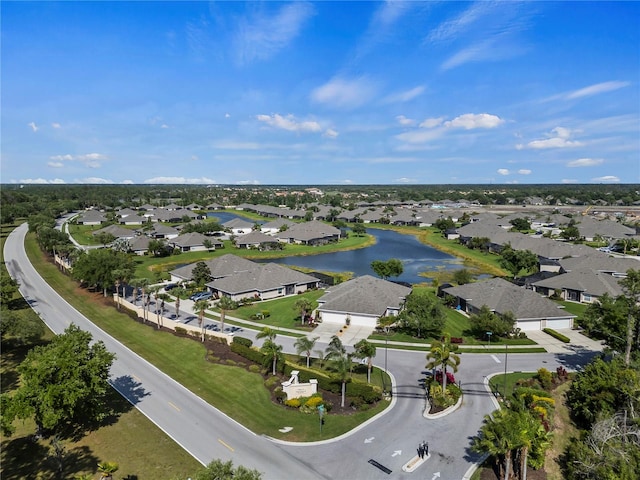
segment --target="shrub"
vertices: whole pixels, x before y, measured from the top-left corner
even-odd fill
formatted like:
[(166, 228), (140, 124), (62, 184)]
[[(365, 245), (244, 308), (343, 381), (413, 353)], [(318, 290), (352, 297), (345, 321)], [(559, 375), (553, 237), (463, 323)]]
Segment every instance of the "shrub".
[(175, 333), (178, 334), (184, 335), (187, 334), (187, 330), (185, 328), (181, 327), (176, 327), (175, 329)]
[(248, 370), (253, 373), (258, 373), (261, 371), (261, 367), (258, 365), (253, 364), (248, 367)]
[(324, 402), (323, 401), (322, 397), (318, 394), (312, 396), (306, 401), (305, 406), (315, 409), (320, 405)]
[(277, 376), (271, 376), (267, 378), (264, 383), (266, 387), (270, 389), (271, 388), (276, 384), (279, 383), (279, 380)]
[(238, 354), (242, 356), (248, 360), (257, 364), (262, 365), (265, 359), (265, 355), (259, 351), (236, 342), (232, 342), (230, 347), (231, 351)]
[(296, 398), (292, 398), (294, 399), (285, 400), (284, 404), (287, 406), (294, 408), (299, 408), (301, 404), (300, 399)]
[(237, 344), (243, 345), (247, 347), (252, 347), (253, 343), (251, 339), (243, 337), (235, 336), (233, 339), (233, 343), (239, 343)]
[(537, 378), (543, 388), (547, 390), (551, 388), (553, 383), (553, 377), (551, 372), (544, 368), (540, 368), (537, 372)]
[(550, 328), (544, 328), (543, 331), (548, 334), (557, 339), (565, 343), (570, 343), (570, 339), (566, 336)]
[(265, 318), (266, 318), (270, 316), (270, 312), (267, 310), (262, 310), (261, 313), (262, 317)]

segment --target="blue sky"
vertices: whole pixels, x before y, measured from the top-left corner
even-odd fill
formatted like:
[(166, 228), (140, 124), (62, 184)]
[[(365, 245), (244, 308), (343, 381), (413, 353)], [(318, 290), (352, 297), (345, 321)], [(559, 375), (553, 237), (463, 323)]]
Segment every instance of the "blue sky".
[(1, 2), (1, 79), (1, 183), (346, 184), (589, 183), (640, 183), (640, 2), (420, 2), (233, 2)]

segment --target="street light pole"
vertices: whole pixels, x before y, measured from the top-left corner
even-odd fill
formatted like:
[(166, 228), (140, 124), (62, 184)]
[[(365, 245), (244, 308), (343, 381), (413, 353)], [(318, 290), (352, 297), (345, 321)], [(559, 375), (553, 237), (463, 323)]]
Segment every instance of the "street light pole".
[(506, 401), (507, 395), (507, 370), (508, 350), (508, 346), (509, 345), (505, 344), (505, 364), (504, 383), (504, 397), (503, 401)]

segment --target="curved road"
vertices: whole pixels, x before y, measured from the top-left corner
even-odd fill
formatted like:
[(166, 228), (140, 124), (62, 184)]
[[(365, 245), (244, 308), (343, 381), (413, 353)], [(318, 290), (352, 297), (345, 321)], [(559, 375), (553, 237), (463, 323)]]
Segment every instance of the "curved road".
[[(139, 410), (203, 464), (217, 458), (262, 471), (265, 479), (342, 479), (423, 478), (462, 479), (478, 457), (469, 450), (470, 439), (477, 434), (485, 415), (496, 408), (484, 384), (487, 375), (505, 372), (504, 355), (463, 354), (458, 378), (462, 383), (464, 398), (462, 407), (454, 413), (436, 420), (423, 419), (424, 392), (419, 383), (425, 363), (425, 352), (388, 349), (387, 364), (395, 379), (393, 405), (373, 420), (338, 439), (310, 444), (291, 444), (275, 441), (254, 434), (199, 398), (94, 325), (57, 294), (38, 274), (29, 261), (24, 250), (24, 239), (28, 226), (23, 224), (11, 233), (6, 242), (4, 254), (9, 274), (19, 282), (21, 293), (52, 331), (60, 334), (71, 322), (90, 332), (95, 340), (102, 340), (108, 349), (118, 355), (111, 371), (111, 384)], [(541, 354), (513, 354), (508, 356), (508, 371), (532, 371), (543, 366), (553, 371), (560, 364), (571, 371), (589, 361), (594, 352), (584, 351), (561, 355)], [(430, 457), (413, 473), (402, 472), (402, 466), (415, 456), (418, 444), (425, 440), (430, 444)], [(278, 340), (286, 352), (295, 352), (292, 338), (279, 335)], [(377, 363), (384, 362), (385, 349), (378, 347)], [(371, 463), (377, 463), (392, 472), (388, 473)], [(331, 422), (331, 414), (325, 420)]]

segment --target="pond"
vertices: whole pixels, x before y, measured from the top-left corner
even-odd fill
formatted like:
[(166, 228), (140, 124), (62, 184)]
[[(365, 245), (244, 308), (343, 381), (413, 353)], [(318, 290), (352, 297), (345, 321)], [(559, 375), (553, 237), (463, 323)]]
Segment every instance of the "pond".
[[(405, 271), (401, 276), (392, 278), (392, 280), (415, 284), (431, 281), (418, 273), (427, 271), (456, 270), (462, 268), (463, 260), (440, 251), (422, 243), (414, 236), (401, 234), (394, 231), (367, 227), (367, 233), (376, 237), (376, 244), (366, 248), (307, 256), (296, 256), (265, 260), (263, 261), (287, 265), (303, 267), (319, 271), (338, 272), (353, 272), (355, 276), (368, 275), (375, 275), (370, 266), (372, 261), (377, 260), (385, 261), (394, 258), (401, 260)], [(221, 224), (239, 216), (230, 213), (222, 212), (211, 212), (208, 216), (217, 217)]]

